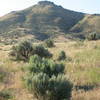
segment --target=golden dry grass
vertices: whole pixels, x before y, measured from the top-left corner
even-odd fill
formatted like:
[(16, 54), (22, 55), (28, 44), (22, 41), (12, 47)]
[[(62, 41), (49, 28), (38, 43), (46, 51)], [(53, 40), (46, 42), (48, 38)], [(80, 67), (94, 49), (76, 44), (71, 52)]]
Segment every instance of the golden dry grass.
[(95, 15), (87, 15), (80, 21), (78, 21), (80, 22), (73, 27), (72, 28), (71, 30), (80, 30), (78, 29), (83, 30), (81, 31), (85, 33), (88, 32), (89, 33), (90, 32), (94, 32), (95, 31), (99, 33), (100, 33), (100, 29), (99, 31), (100, 27), (100, 25), (99, 20), (100, 22), (100, 17)]
[[(100, 41), (93, 41), (89, 42), (87, 41), (83, 42), (67, 41), (69, 42), (55, 43), (55, 47), (51, 48), (49, 48), (49, 51), (53, 53), (53, 59), (57, 59), (58, 56), (60, 51), (64, 50), (66, 53), (66, 55), (72, 59), (71, 61), (67, 61), (67, 60), (63, 62), (66, 66), (65, 70), (66, 74), (66, 77), (70, 78), (70, 80), (75, 84), (73, 85), (83, 86), (87, 85), (91, 86), (95, 86), (95, 88), (87, 91), (83, 90), (85, 89), (73, 90), (72, 95), (72, 100), (100, 100)], [(36, 99), (32, 97), (32, 94), (27, 91), (23, 85), (22, 80), (22, 76), (24, 76), (24, 72), (20, 69), (24, 66), (27, 65), (27, 64), (23, 62), (19, 62), (13, 61), (10, 59), (9, 55), (8, 55), (12, 46), (10, 45), (2, 45), (4, 44), (0, 45), (0, 67), (5, 69), (8, 73), (7, 77), (4, 83), (0, 83), (0, 91), (2, 91), (4, 89), (9, 89), (9, 88), (13, 90), (15, 98), (13, 99), (16, 100), (34, 100)]]
[(87, 92), (80, 90), (82, 91), (73, 91), (72, 96), (72, 100), (100, 100), (100, 88), (97, 89), (95, 89)]

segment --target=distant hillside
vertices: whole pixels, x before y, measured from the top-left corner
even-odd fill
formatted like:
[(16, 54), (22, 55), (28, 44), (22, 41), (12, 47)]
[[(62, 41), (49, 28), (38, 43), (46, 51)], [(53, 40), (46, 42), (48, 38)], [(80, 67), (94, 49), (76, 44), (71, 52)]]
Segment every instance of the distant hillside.
[(87, 15), (73, 27), (72, 26), (71, 31), (78, 33), (77, 32), (89, 33), (93, 32), (100, 33), (100, 15), (93, 14), (95, 15)]
[(74, 36), (79, 34), (80, 33), (84, 35), (84, 33), (91, 32), (95, 32), (93, 31), (100, 32), (100, 15), (90, 15), (82, 13), (69, 10), (63, 8), (63, 7), (56, 5), (52, 2), (46, 1), (40, 1), (39, 3), (31, 7), (21, 11), (14, 11), (0, 18), (0, 32), (1, 36), (11, 37), (16, 36), (17, 36), (17, 38), (24, 35), (29, 34), (34, 35), (35, 38), (39, 40), (42, 40), (47, 38), (48, 37), (56, 35), (70, 33), (69, 35), (74, 32), (75, 33)]
[(40, 37), (42, 36), (46, 36), (58, 33), (65, 33), (69, 31), (69, 29), (79, 22), (84, 16), (84, 14), (64, 9), (63, 7), (55, 5), (53, 2), (46, 1), (42, 1), (38, 3), (38, 4), (24, 10), (16, 12), (12, 12), (0, 18), (0, 33), (3, 34), (10, 35), (8, 34), (15, 35), (26, 34), (28, 33), (33, 34), (37, 36), (39, 35)]

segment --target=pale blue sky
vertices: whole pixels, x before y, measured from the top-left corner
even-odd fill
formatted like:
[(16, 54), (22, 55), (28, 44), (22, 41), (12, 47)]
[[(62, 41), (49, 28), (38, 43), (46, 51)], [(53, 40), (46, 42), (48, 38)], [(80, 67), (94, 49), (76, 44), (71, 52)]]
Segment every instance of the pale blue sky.
[[(88, 13), (99, 13), (100, 15), (100, 0), (50, 0), (48, 1), (53, 1), (55, 3), (64, 7), (64, 8), (76, 11)], [(39, 1), (42, 1), (40, 0), (0, 0), (0, 16), (1, 16), (11, 11), (21, 10), (25, 8), (29, 7), (35, 4)]]

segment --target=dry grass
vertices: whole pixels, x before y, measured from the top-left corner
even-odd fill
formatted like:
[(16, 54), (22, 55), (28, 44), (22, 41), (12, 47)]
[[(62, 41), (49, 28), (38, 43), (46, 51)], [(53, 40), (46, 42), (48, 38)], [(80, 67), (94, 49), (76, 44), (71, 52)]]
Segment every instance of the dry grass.
[(95, 89), (87, 92), (80, 90), (82, 91), (73, 91), (72, 96), (72, 100), (100, 100), (100, 88), (97, 89)]
[(80, 21), (79, 22), (79, 23), (75, 25), (72, 29), (73, 30), (80, 30), (78, 29), (83, 30), (81, 31), (86, 33), (87, 31), (87, 33), (96, 31), (96, 32), (100, 33), (100, 29), (99, 31), (100, 27), (100, 25), (99, 20), (100, 22), (100, 17), (95, 15), (87, 15)]
[[(76, 86), (83, 86), (83, 88), (81, 88), (77, 90), (73, 90), (72, 96), (72, 100), (100, 100), (100, 63), (100, 41), (93, 41), (89, 42), (87, 41), (83, 42), (79, 42), (71, 41), (73, 42), (68, 41), (68, 42), (59, 43), (55, 43), (55, 47), (48, 49), (54, 54), (53, 59), (57, 59), (59, 52), (63, 50), (67, 53), (65, 54), (72, 59), (71, 61), (67, 61), (67, 60), (63, 62), (66, 66), (66, 76), (70, 78), (71, 82), (72, 80), (74, 84)], [(12, 93), (13, 91), (15, 95), (15, 99), (13, 100), (34, 100), (36, 99), (32, 99), (32, 94), (29, 93), (24, 87), (21, 79), (24, 74), (24, 72), (22, 72), (21, 67), (25, 66), (26, 64), (27, 63), (13, 61), (9, 59), (9, 55), (8, 55), (10, 51), (11, 45), (2, 45), (4, 44), (0, 45), (0, 67), (4, 68), (8, 73), (8, 75), (6, 81), (0, 85), (0, 91), (2, 91), (4, 89), (12, 89)], [(94, 89), (90, 88), (87, 91), (84, 89), (84, 86), (91, 86), (96, 87)]]

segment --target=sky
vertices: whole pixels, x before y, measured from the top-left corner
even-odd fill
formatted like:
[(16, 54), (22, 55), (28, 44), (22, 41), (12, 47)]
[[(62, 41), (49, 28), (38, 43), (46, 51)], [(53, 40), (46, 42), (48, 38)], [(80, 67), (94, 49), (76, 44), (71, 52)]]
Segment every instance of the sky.
[[(64, 8), (80, 12), (88, 13), (92, 14), (96, 13), (100, 14), (100, 0), (48, 0), (54, 2), (55, 4), (63, 6)], [(29, 7), (35, 4), (39, 1), (42, 1), (40, 0), (0, 0), (0, 16), (2, 16), (12, 11), (15, 11), (24, 9)]]

